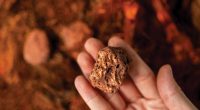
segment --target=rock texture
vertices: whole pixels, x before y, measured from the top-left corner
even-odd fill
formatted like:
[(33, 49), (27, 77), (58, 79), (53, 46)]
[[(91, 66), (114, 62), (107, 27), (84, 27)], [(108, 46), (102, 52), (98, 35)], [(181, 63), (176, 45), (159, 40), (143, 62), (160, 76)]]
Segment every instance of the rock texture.
[(88, 25), (83, 22), (79, 21), (77, 21), (71, 24), (71, 25), (67, 27), (67, 26), (62, 27), (59, 33), (60, 37), (64, 44), (65, 48), (65, 49), (72, 58), (76, 59), (79, 53), (82, 51), (83, 47), (84, 44), (87, 39), (92, 36), (92, 33)]
[(120, 87), (122, 83), (125, 78), (126, 74), (128, 70), (128, 58), (126, 52), (122, 49), (118, 47), (106, 47), (99, 51), (97, 60), (96, 61), (95, 65), (90, 75), (89, 74), (89, 79), (92, 85), (93, 86), (99, 89), (104, 92), (109, 93), (115, 93)]
[(23, 53), (25, 61), (33, 65), (38, 65), (44, 63), (48, 60), (50, 52), (48, 39), (46, 33), (43, 31), (38, 29), (34, 29), (36, 30), (31, 31), (28, 36), (25, 42), (24, 47)]
[(200, 10), (199, 12), (200, 8), (200, 0), (193, 0), (191, 8), (191, 12), (194, 25), (198, 28), (199, 32), (200, 30)]

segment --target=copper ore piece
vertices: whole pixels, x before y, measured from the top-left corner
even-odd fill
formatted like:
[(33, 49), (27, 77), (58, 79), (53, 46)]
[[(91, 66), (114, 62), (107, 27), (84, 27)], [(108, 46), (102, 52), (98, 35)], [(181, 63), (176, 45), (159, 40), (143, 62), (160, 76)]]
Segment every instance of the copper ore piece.
[(41, 30), (37, 29), (33, 30), (32, 30), (27, 37), (26, 41), (25, 41), (23, 53), (25, 61), (29, 63), (30, 64), (34, 65), (38, 65), (44, 63), (48, 60), (50, 52), (49, 44), (47, 36), (45, 32)]
[(124, 80), (128, 70), (128, 63), (129, 63), (127, 54), (126, 53), (122, 48), (118, 47), (106, 47), (104, 48), (98, 52), (97, 60), (91, 73), (89, 76), (89, 80), (91, 83), (93, 87), (97, 88), (106, 93), (115, 93), (120, 87), (123, 81)]

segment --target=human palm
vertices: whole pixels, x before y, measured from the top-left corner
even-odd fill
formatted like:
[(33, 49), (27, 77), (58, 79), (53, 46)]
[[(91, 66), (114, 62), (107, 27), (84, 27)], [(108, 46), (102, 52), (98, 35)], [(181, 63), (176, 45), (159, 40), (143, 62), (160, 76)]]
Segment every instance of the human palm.
[(98, 40), (93, 38), (88, 39), (85, 44), (85, 51), (81, 52), (78, 57), (77, 61), (84, 75), (85, 76), (79, 75), (75, 80), (75, 85), (78, 91), (88, 106), (93, 110), (196, 110), (195, 106), (191, 103), (179, 88), (174, 79), (172, 73), (171, 67), (168, 65), (163, 66), (159, 71), (157, 78), (152, 71), (132, 48), (126, 43), (118, 37), (114, 37), (109, 40), (108, 46), (121, 47), (126, 50), (131, 60), (127, 80), (125, 80), (121, 86), (119, 92), (111, 94), (103, 93), (93, 88), (87, 80), (89, 74), (92, 70), (98, 51), (105, 46)]

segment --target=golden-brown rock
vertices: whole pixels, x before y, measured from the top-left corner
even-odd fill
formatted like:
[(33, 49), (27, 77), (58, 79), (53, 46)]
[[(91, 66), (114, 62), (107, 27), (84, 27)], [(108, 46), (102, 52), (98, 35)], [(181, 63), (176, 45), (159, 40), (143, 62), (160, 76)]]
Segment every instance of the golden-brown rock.
[(90, 75), (89, 74), (89, 79), (93, 87), (95, 87), (99, 89), (104, 92), (109, 93), (115, 93), (120, 87), (123, 81), (124, 80), (128, 70), (128, 58), (126, 52), (122, 49), (118, 47), (106, 47), (104, 48), (98, 52), (98, 57), (95, 64), (93, 69)]

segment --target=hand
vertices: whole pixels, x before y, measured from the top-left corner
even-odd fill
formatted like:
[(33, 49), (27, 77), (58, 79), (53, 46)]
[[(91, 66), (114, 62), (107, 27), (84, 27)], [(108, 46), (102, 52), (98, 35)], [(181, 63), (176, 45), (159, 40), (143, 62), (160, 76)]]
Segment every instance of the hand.
[(78, 91), (84, 100), (91, 110), (198, 110), (187, 98), (181, 90), (175, 81), (172, 74), (172, 68), (168, 65), (163, 66), (159, 71), (157, 77), (155, 77), (153, 72), (148, 66), (130, 46), (118, 37), (114, 37), (109, 40), (108, 46), (121, 47), (125, 49), (128, 53), (128, 54), (131, 59), (129, 72), (128, 74), (130, 78), (126, 79), (121, 86), (119, 92), (112, 94), (108, 94), (102, 93), (94, 89), (87, 80), (88, 76), (92, 70), (93, 66), (95, 62), (95, 59), (99, 50), (105, 46), (98, 40), (93, 38), (88, 39), (85, 44), (85, 51), (80, 53), (77, 59), (78, 64), (80, 65), (81, 69), (85, 76), (79, 75), (75, 80), (75, 85)]

